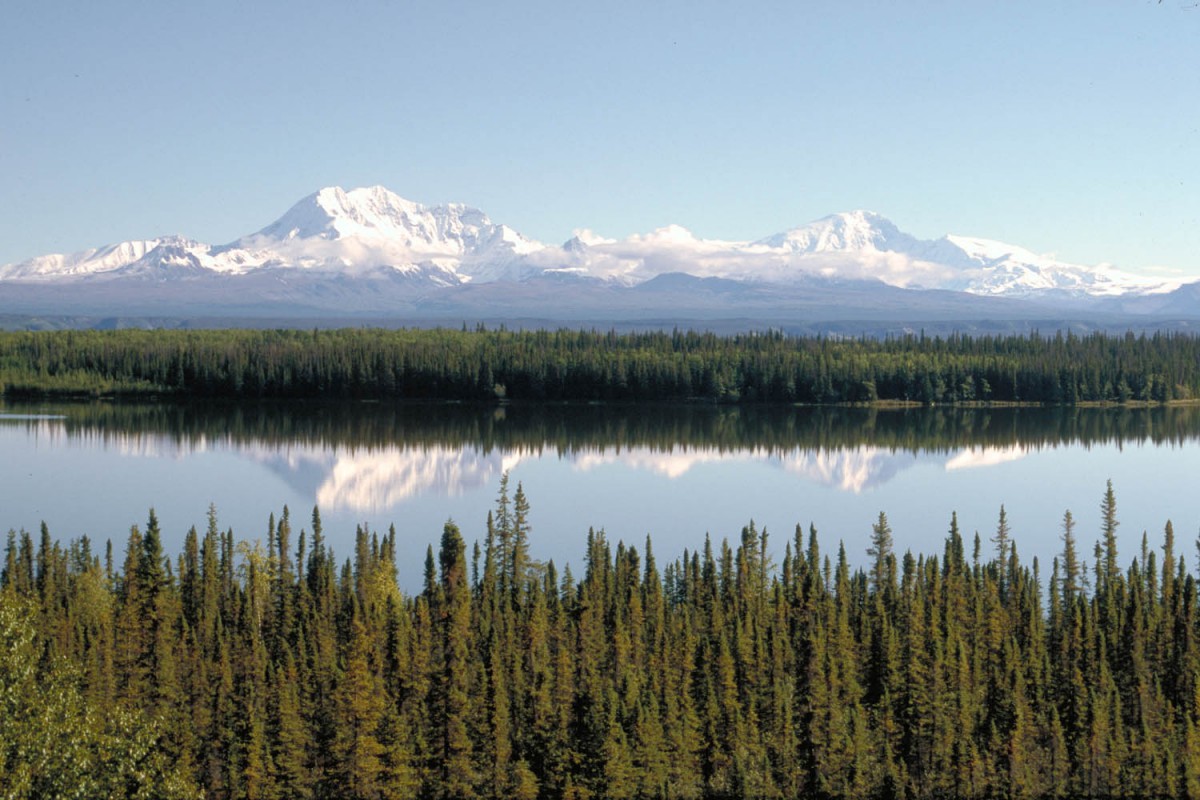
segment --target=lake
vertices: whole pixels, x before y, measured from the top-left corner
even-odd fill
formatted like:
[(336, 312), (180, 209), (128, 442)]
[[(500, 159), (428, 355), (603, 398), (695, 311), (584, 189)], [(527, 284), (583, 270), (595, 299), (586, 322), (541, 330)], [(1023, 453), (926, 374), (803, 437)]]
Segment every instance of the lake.
[(531, 555), (579, 569), (589, 526), (641, 548), (650, 533), (659, 562), (703, 545), (705, 535), (736, 540), (750, 519), (770, 532), (772, 548), (779, 555), (797, 525), (815, 524), (827, 554), (842, 540), (853, 563), (864, 564), (871, 527), (881, 510), (888, 514), (898, 552), (940, 553), (953, 510), (966, 537), (979, 530), (987, 556), (1002, 503), (1022, 558), (1039, 557), (1044, 582), (1060, 543), (1062, 514), (1071, 509), (1086, 558), (1100, 530), (1099, 501), (1110, 478), (1116, 493), (1124, 565), (1140, 550), (1143, 530), (1157, 549), (1165, 521), (1171, 519), (1186, 555), (1200, 526), (1200, 408), (938, 408), (904, 409), (678, 406), (574, 406), (482, 408), (456, 405), (149, 405), (82, 403), (0, 406), (0, 528), (35, 531), (44, 520), (55, 538), (112, 539), (119, 560), (131, 525), (143, 525), (152, 506), (160, 519), (166, 547), (176, 554), (190, 525), (202, 530), (210, 503), (239, 539), (264, 538), (270, 514), (290, 507), (294, 529), (309, 528), (312, 508), (319, 505), (326, 535), (341, 559), (351, 554), (356, 525), (382, 531), (394, 523), (401, 543), (400, 581), (410, 592), (418, 587), (427, 543), (436, 543), (447, 518), (458, 522), (468, 543), (481, 538), (504, 471), (509, 471), (512, 491), (520, 481), (531, 503)]

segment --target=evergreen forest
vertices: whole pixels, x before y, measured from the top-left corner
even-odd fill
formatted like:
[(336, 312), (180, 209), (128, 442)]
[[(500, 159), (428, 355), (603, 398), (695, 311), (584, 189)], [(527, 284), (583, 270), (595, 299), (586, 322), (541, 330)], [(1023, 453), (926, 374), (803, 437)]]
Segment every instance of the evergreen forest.
[(1200, 398), (1200, 338), (1186, 334), (1010, 336), (930, 338), (919, 334), (881, 340), (790, 337), (774, 332), (729, 336), (692, 332), (487, 331), (479, 330), (335, 330), (73, 331), (0, 333), (0, 393), (10, 397), (126, 395), (245, 399), (276, 398), (487, 401), (646, 401), (763, 402), (819, 404), (897, 402), (926, 404), (979, 403), (1159, 403)]
[(264, 539), (238, 541), (211, 509), (206, 529), (187, 531), (180, 553), (168, 555), (155, 513), (122, 544), (54, 540), (49, 531), (9, 533), (0, 578), (0, 795), (9, 798), (767, 798), (1200, 797), (1200, 598), (1169, 521), (1159, 541), (1120, 561), (1117, 506), (1111, 483), (1100, 497), (1102, 529), (1079, 532), (1070, 512), (1040, 535), (1058, 537), (1062, 551), (1050, 566), (1022, 561), (1002, 507), (994, 531), (965, 535), (951, 517), (941, 553), (898, 552), (886, 515), (880, 512), (865, 555), (823, 548), (815, 529), (796, 530), (781, 552), (751, 522), (734, 542), (705, 539), (693, 550), (659, 560), (648, 538), (640, 548), (588, 530), (578, 573), (531, 557), (530, 499), (504, 477), (494, 508), (471, 545), (452, 521), (426, 553), (423, 585), (407, 591), (396, 583), (397, 533), (357, 529), (353, 554), (339, 562), (325, 538), (318, 510), (301, 525), (286, 510), (269, 520)]

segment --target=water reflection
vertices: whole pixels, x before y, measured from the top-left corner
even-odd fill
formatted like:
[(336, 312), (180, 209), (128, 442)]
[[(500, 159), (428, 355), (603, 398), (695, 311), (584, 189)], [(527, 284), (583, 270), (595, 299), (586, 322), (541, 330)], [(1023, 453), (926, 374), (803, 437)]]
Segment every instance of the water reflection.
[(251, 404), (247, 405), (78, 403), (10, 406), (0, 411), (0, 421), (8, 424), (63, 423), (68, 431), (110, 431), (160, 434), (179, 439), (227, 437), (237, 440), (294, 441), (363, 444), (402, 439), (448, 443), (466, 441), (487, 446), (518, 441), (578, 446), (585, 443), (699, 444), (736, 447), (803, 443), (812, 445), (853, 444), (869, 441), (891, 445), (918, 442), (929, 444), (991, 443), (1025, 441), (1059, 443), (1146, 439), (1156, 442), (1196, 439), (1200, 421), (1200, 407), (914, 408), (833, 408), (677, 405), (628, 406), (607, 405), (509, 406), (489, 409), (455, 404)]
[(852, 450), (802, 452), (783, 463), (788, 471), (804, 477), (820, 485), (858, 494), (868, 489), (875, 488), (894, 478), (897, 474), (921, 461), (933, 460), (940, 456), (922, 451), (890, 451), (875, 447), (863, 447)]
[[(453, 498), (469, 491), (496, 485), (501, 474), (516, 467), (524, 459), (542, 457), (544, 450), (485, 452), (475, 448), (456, 449), (434, 446), (412, 448), (389, 446), (370, 450), (294, 448), (283, 451), (258, 448), (243, 450), (244, 455), (268, 468), (300, 493), (312, 495), (321, 507), (373, 513), (400, 504), (411, 497), (433, 494)], [(644, 447), (614, 448), (566, 452), (557, 456), (581, 474), (611, 465), (679, 480), (697, 467), (730, 460), (756, 462), (785, 471), (814, 484), (857, 494), (885, 484), (900, 472), (919, 463), (942, 463), (946, 471), (988, 467), (1021, 459), (1028, 451), (1022, 446), (968, 448), (947, 456), (941, 452), (885, 450), (877, 447), (865, 446), (850, 449), (781, 452), (747, 450), (743, 453), (694, 448), (665, 452)]]
[(948, 472), (996, 467), (1023, 458), (1035, 449), (1068, 445), (1148, 443), (1171, 446), (1200, 437), (1200, 408), (803, 409), (775, 408), (569, 406), (481, 408), (459, 406), (307, 405), (280, 406), (130, 405), (98, 404), (12, 408), (0, 416), (0, 424), (23, 427), (29, 436), (51, 447), (97, 448), (121, 456), (178, 460), (209, 452), (229, 453), (267, 469), (300, 495), (327, 509), (371, 513), (396, 507), (417, 496), (455, 497), (497, 484), (500, 475), (523, 461), (553, 456), (581, 474), (614, 466), (675, 480), (706, 464), (735, 461), (766, 465), (820, 486), (858, 495), (879, 487), (917, 465), (934, 465)]
[(643, 446), (666, 450), (684, 446), (723, 452), (751, 449), (825, 449), (871, 445), (892, 449), (935, 449), (944, 451), (983, 446), (1090, 444), (1141, 441), (1176, 444), (1195, 439), (1200, 429), (1200, 407), (1102, 408), (906, 408), (902, 409), (679, 406), (517, 406), (486, 408), (458, 405), (410, 405), (356, 404), (148, 405), (94, 403), (0, 408), (0, 424), (66, 432), (70, 436), (150, 436), (196, 445), (209, 441), (278, 444), (297, 443), (370, 448), (396, 442), (513, 450), (522, 446), (566, 452), (601, 448)]
[[(177, 553), (188, 527), (205, 525), (205, 510), (215, 503), (222, 526), (249, 540), (265, 537), (268, 518), (287, 505), (299, 523), (318, 504), (327, 538), (339, 554), (351, 553), (356, 526), (396, 527), (402, 546), (400, 572), (405, 587), (420, 587), (426, 545), (436, 542), (447, 517), (455, 518), (468, 541), (480, 539), (504, 470), (523, 483), (532, 507), (531, 555), (578, 565), (586, 532), (593, 527), (640, 546), (651, 533), (656, 551), (674, 556), (702, 545), (705, 535), (735, 538), (750, 519), (771, 530), (778, 549), (797, 525), (816, 524), (828, 549), (843, 541), (853, 563), (863, 557), (879, 510), (891, 520), (898, 551), (940, 552), (951, 511), (969, 535), (977, 530), (986, 544), (1003, 504), (1022, 555), (1040, 558), (1045, 572), (1058, 551), (1062, 513), (1073, 510), (1082, 542), (1099, 529), (1098, 500), (1109, 478), (1118, 491), (1124, 552), (1135, 552), (1146, 529), (1152, 542), (1168, 518), (1182, 531), (1200, 526), (1200, 495), (1194, 491), (1194, 475), (1200, 472), (1200, 408), (1104, 409), (835, 409), (684, 407), (506, 407), (345, 405), (203, 406), (89, 404), (0, 408), (0, 481), (4, 528), (36, 530), (43, 521), (63, 541), (84, 534), (120, 549), (133, 524), (145, 524), (148, 508), (155, 507), (168, 549)], [(15, 418), (10, 415), (52, 414), (63, 418)]]
[(948, 460), (945, 465), (947, 471), (988, 467), (1019, 460), (1028, 455), (1029, 451), (1025, 446), (1018, 445), (1003, 447), (993, 447), (971, 448), (963, 451)]
[(316, 504), (323, 508), (371, 513), (397, 506), (411, 498), (424, 495), (456, 497), (468, 491), (495, 485), (503, 472), (517, 465), (522, 457), (517, 453), (504, 454), (497, 450), (486, 453), (474, 448), (453, 448), (442, 446), (405, 447), (390, 445), (372, 449), (301, 447), (280, 450), (258, 447), (243, 451), (244, 455), (272, 471), (300, 494), (314, 497)]
[(857, 494), (883, 484), (902, 470), (922, 460), (937, 459), (937, 455), (920, 452), (891, 451), (869, 446), (831, 450), (811, 450), (773, 451), (761, 449), (749, 449), (740, 453), (723, 453), (712, 450), (662, 453), (645, 448), (632, 448), (625, 450), (606, 449), (577, 456), (567, 456), (581, 472), (605, 465), (619, 465), (627, 469), (644, 471), (670, 479), (680, 479), (696, 467), (721, 461), (740, 460), (759, 463), (786, 471), (818, 485), (839, 489)]

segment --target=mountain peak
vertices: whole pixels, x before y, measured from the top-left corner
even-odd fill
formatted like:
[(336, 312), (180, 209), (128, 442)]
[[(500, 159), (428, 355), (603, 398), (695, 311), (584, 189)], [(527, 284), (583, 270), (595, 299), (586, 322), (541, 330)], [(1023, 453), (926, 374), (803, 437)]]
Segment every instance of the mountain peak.
[(362, 187), (347, 191), (337, 186), (324, 188), (300, 200), (277, 221), (259, 231), (257, 235), (274, 239), (338, 239), (350, 236), (390, 235), (400, 228), (407, 228), (411, 219), (426, 213), (425, 206), (405, 199), (381, 186)]
[(865, 209), (854, 209), (847, 211), (831, 214), (818, 220), (817, 222), (837, 222), (845, 225), (858, 227), (865, 226), (874, 226), (878, 225), (893, 226), (893, 224), (889, 219), (874, 211)]
[(809, 253), (855, 251), (884, 251), (894, 249), (899, 242), (908, 243), (912, 238), (898, 229), (890, 220), (875, 212), (859, 209), (827, 216), (807, 224), (761, 240), (757, 243), (798, 253)]
[(338, 272), (388, 268), (407, 273), (432, 269), (441, 281), (448, 274), (459, 280), (511, 275), (517, 258), (541, 250), (542, 244), (526, 239), (510, 227), (495, 224), (479, 209), (456, 203), (430, 207), (404, 198), (379, 185), (348, 190), (332, 185), (301, 199), (276, 222), (219, 250), (220, 254), (246, 252), (245, 264), (250, 262), (312, 267)]

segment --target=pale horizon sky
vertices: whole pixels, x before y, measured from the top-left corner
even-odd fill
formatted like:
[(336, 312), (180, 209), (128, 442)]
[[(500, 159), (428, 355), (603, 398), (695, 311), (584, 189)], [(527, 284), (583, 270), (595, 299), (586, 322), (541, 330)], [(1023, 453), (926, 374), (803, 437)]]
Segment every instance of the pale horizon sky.
[(360, 0), (338, 3), (102, 3), (14, 0), (0, 30), (0, 264), (173, 232), (217, 245), (273, 222), (296, 201), (324, 186), (381, 185), (420, 203), (463, 202), (541, 242), (562, 243), (581, 227), (618, 239), (674, 223), (711, 239), (756, 240), (839, 211), (873, 209), (921, 239), (951, 233), (997, 239), (1079, 264), (1111, 263), (1129, 271), (1200, 275), (1200, 11), (1196, 0), (954, 2), (720, 3), (412, 3)]

